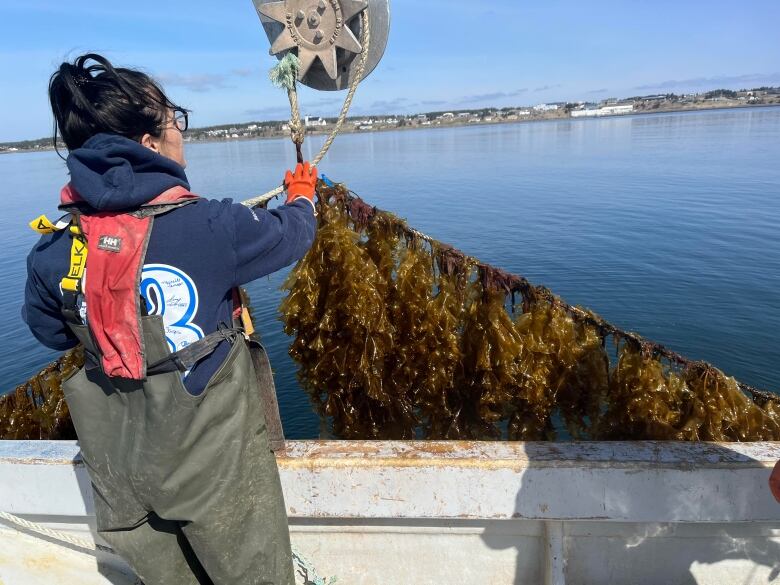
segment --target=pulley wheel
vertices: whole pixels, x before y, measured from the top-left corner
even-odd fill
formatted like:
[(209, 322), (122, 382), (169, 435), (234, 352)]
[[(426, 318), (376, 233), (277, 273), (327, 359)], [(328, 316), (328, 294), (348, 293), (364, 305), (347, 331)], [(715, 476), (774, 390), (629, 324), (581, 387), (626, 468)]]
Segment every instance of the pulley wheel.
[(363, 79), (372, 72), (383, 56), (387, 43), (390, 23), (389, 0), (253, 0), (263, 26), (271, 45), (270, 54), (282, 58), (290, 51), (295, 52), (301, 61), (299, 76), (301, 83), (318, 90), (340, 90), (348, 88), (354, 78), (362, 49), (362, 12), (368, 10), (371, 38)]

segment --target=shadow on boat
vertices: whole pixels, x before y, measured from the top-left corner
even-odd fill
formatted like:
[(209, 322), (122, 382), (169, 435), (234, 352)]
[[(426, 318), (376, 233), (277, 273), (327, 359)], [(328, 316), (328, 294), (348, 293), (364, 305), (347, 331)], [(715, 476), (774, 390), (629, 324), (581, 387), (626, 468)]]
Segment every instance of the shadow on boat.
[[(594, 443), (590, 453), (586, 443), (581, 443), (581, 460), (555, 458), (555, 446), (528, 443), (526, 450), (528, 457), (515, 502), (514, 519), (488, 522), (481, 539), (492, 550), (515, 551), (515, 572), (513, 582), (517, 585), (532, 583), (579, 585), (606, 583), (697, 585), (702, 584), (755, 585), (780, 582), (780, 508), (767, 487), (771, 470), (765, 463), (721, 444), (646, 443), (642, 445)], [(597, 457), (596, 448), (610, 451)], [(632, 461), (620, 460), (631, 451)], [(561, 447), (567, 454), (572, 447)], [(557, 530), (559, 545), (554, 543)]]

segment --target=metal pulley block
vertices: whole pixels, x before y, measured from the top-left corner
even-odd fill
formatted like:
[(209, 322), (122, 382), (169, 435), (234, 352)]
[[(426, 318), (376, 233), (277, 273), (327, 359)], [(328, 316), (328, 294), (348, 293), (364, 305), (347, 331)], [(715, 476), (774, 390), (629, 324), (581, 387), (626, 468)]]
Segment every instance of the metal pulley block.
[(321, 90), (339, 90), (348, 88), (356, 73), (358, 57), (362, 52), (362, 12), (368, 10), (371, 40), (364, 74), (364, 78), (370, 74), (382, 58), (387, 44), (390, 20), (389, 0), (253, 0), (271, 45), (270, 54), (281, 58), (290, 51), (296, 51), (301, 63), (299, 79), (304, 85)]

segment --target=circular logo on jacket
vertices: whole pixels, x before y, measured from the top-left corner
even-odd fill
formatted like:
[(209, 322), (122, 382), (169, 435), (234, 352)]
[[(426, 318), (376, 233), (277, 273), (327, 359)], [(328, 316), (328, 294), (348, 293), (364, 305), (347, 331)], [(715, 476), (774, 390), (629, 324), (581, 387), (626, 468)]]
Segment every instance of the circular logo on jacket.
[(146, 264), (142, 270), (140, 292), (146, 302), (149, 315), (162, 315), (166, 337), (172, 352), (177, 351), (204, 337), (203, 330), (193, 322), (197, 314), (198, 306), (198, 292), (192, 279), (185, 273), (176, 267), (164, 264)]

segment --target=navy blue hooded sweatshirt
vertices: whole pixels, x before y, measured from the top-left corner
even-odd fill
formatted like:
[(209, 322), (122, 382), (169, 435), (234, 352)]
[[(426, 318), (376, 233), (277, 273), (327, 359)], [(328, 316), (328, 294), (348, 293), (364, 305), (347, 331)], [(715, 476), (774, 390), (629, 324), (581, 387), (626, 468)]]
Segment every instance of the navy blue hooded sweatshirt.
[[(232, 289), (276, 271), (299, 260), (311, 246), (316, 228), (313, 205), (305, 197), (271, 211), (260, 209), (252, 210), (229, 199), (220, 201), (203, 199), (155, 217), (139, 285), (150, 315), (162, 315), (170, 349), (174, 351), (216, 330), (221, 322), (230, 325), (232, 317)], [(98, 134), (70, 153), (67, 160), (72, 185), (85, 201), (97, 210), (133, 209), (175, 186), (190, 188), (183, 168), (177, 163), (121, 136)], [(69, 269), (71, 238), (66, 230), (42, 236), (27, 258), (28, 275), (22, 316), (39, 342), (53, 349), (66, 350), (78, 344), (61, 315), (63, 301), (59, 283)], [(214, 353), (197, 364), (183, 381), (191, 394), (200, 394), (230, 351), (226, 341)]]

